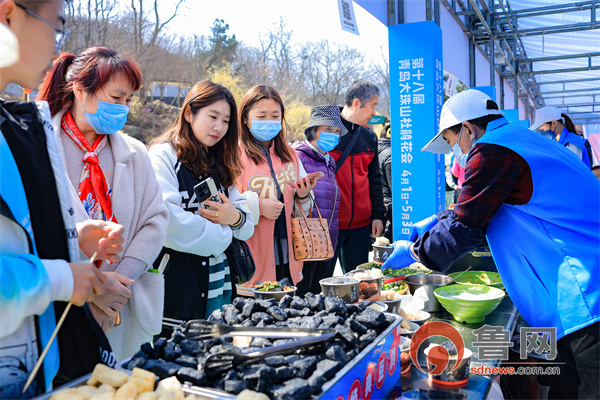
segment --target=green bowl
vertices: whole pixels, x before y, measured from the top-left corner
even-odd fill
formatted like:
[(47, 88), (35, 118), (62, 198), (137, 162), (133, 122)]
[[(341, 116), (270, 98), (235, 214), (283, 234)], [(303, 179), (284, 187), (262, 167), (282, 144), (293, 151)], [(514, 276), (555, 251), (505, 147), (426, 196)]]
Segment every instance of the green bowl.
[(454, 284), (435, 289), (434, 294), (440, 303), (454, 318), (457, 322), (476, 323), (483, 322), (486, 316), (495, 310), (505, 296), (505, 291), (490, 286), (478, 285), (472, 285)]
[(454, 282), (454, 283), (458, 284), (473, 285), (482, 285), (494, 287), (500, 289), (505, 289), (498, 273), (485, 271), (468, 271), (464, 272), (457, 280), (455, 277), (461, 274), (463, 272), (457, 272), (448, 274), (449, 277), (455, 278)]

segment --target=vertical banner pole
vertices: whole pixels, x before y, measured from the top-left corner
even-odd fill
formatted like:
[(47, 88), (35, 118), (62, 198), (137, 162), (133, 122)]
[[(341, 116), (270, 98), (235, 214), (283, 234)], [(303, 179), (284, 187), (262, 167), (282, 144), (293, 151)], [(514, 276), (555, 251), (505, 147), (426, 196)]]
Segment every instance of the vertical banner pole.
[(444, 179), (444, 155), (436, 155), (420, 150), (437, 132), (443, 99), (442, 30), (433, 20), (392, 26), (389, 26), (389, 47), (391, 118), (393, 232), (394, 240), (408, 238), (412, 224), (430, 216), (444, 209), (445, 202)]

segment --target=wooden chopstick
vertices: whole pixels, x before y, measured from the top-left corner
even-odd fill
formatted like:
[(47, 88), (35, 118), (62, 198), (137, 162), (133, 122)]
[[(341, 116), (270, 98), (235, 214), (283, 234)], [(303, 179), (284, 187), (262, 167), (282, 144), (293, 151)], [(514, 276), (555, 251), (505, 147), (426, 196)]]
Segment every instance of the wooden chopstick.
[[(66, 317), (72, 305), (72, 301), (69, 301), (62, 314), (61, 317), (57, 323), (55, 328), (47, 344), (39, 358), (34, 368), (30, 374), (22, 392), (25, 393), (31, 384), (43, 362), (44, 359), (47, 353)], [(98, 256), (97, 252), (95, 252), (90, 260), (90, 263), (94, 263)]]

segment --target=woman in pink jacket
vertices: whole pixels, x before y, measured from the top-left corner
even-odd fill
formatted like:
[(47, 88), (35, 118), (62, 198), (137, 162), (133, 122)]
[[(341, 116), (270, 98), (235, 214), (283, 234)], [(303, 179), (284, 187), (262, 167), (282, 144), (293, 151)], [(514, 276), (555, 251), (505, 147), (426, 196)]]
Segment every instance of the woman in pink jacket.
[(239, 109), (240, 132), (242, 152), (241, 157), (244, 168), (237, 184), (238, 189), (249, 199), (245, 206), (253, 213), (255, 226), (254, 235), (246, 241), (251, 250), (257, 269), (252, 280), (246, 284), (237, 286), (238, 295), (253, 296), (252, 289), (257, 282), (274, 281), (287, 277), (294, 285), (303, 279), (302, 271), (303, 263), (294, 259), (292, 245), (291, 220), (294, 215), (294, 199), (297, 198), (306, 212), (312, 204), (309, 194), (316, 183), (316, 178), (311, 180), (306, 178), (306, 173), (296, 153), (287, 143), (286, 133), (285, 110), (282, 99), (276, 90), (268, 86), (260, 85), (250, 89), (242, 99)]

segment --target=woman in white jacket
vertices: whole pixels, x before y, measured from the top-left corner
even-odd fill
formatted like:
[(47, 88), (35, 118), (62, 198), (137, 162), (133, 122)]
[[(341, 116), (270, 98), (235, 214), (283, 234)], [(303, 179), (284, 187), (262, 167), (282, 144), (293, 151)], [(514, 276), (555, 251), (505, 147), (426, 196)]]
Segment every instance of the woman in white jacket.
[[(196, 83), (187, 95), (178, 118), (172, 127), (154, 142), (150, 150), (150, 157), (158, 178), (169, 213), (169, 227), (163, 250), (154, 266), (165, 273), (165, 304), (163, 324), (163, 336), (168, 336), (171, 328), (184, 320), (204, 318), (223, 305), (231, 302), (233, 291), (228, 260), (224, 253), (234, 237), (240, 240), (247, 240), (254, 232), (254, 221), (250, 212), (243, 207), (247, 199), (235, 188), (235, 181), (240, 175), (242, 167), (239, 154), (238, 141), (237, 107), (230, 91), (224, 87), (209, 81)], [(214, 209), (205, 209), (196, 198), (194, 187), (207, 178), (212, 178), (219, 192), (222, 203), (206, 201)]]
[[(90, 304), (91, 311), (106, 333), (118, 361), (134, 355), (142, 343), (147, 342), (160, 331), (161, 321), (159, 317), (164, 289), (163, 277), (149, 270), (160, 250), (167, 228), (167, 211), (145, 147), (142, 143), (119, 132), (125, 123), (133, 93), (139, 89), (141, 81), (141, 71), (134, 60), (109, 48), (93, 47), (76, 56), (64, 52), (55, 62), (40, 90), (40, 97), (48, 101), (55, 130), (59, 134), (61, 147), (66, 161), (67, 175), (72, 185), (77, 215), (80, 220), (87, 218), (117, 222), (125, 226), (123, 259), (118, 263), (102, 263), (99, 268), (107, 273), (109, 290)], [(114, 326), (118, 315), (122, 325)]]

